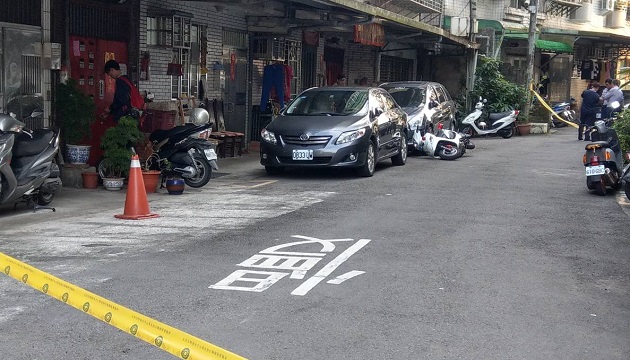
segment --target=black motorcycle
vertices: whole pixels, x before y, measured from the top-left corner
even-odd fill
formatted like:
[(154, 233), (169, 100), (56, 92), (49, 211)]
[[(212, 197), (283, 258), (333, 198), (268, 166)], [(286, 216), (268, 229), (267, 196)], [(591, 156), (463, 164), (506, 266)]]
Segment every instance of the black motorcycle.
[(622, 186), (623, 162), (619, 140), (616, 132), (611, 126), (616, 118), (612, 117), (602, 120), (596, 121), (594, 125), (587, 130), (587, 135), (592, 141), (585, 146), (585, 153), (583, 156), (583, 163), (585, 167), (587, 189), (594, 190), (599, 195), (605, 195), (608, 186), (615, 190), (619, 190)]
[(56, 190), (62, 186), (59, 167), (54, 161), (59, 149), (59, 132), (48, 129), (41, 129), (30, 131), (24, 128), (25, 124), (10, 115), (0, 113), (0, 204), (24, 202), (35, 209), (46, 208), (54, 211), (54, 208), (45, 206), (52, 202)]
[(160, 170), (165, 176), (174, 175), (181, 176), (187, 185), (196, 188), (202, 187), (208, 183), (211, 177), (212, 169), (218, 170), (216, 149), (214, 144), (210, 143), (208, 139), (211, 132), (213, 123), (209, 122), (209, 116), (206, 110), (199, 108), (195, 108), (190, 118), (192, 122), (166, 130), (155, 130), (150, 134), (149, 139), (152, 143), (153, 153), (150, 160), (153, 169)]

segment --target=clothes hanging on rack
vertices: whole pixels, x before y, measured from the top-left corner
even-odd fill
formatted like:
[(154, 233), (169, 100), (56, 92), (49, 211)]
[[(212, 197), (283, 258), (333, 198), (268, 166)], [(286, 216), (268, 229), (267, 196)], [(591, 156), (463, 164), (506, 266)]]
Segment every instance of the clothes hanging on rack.
[(586, 80), (599, 80), (600, 70), (599, 63), (595, 60), (587, 59), (582, 61), (581, 68), (581, 79)]
[(263, 70), (263, 81), (260, 108), (263, 112), (267, 110), (268, 104), (272, 89), (274, 89), (277, 95), (280, 106), (282, 109), (284, 107), (285, 97), (285, 67), (282, 63), (276, 62), (276, 63), (265, 66)]

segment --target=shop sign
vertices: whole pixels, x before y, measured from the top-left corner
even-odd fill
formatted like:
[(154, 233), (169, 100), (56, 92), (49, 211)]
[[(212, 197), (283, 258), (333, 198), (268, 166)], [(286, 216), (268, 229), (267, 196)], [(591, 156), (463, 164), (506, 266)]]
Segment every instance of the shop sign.
[(380, 47), (385, 45), (385, 34), (384, 27), (380, 24), (373, 23), (371, 24), (364, 24), (354, 25), (354, 42), (367, 45), (378, 46)]

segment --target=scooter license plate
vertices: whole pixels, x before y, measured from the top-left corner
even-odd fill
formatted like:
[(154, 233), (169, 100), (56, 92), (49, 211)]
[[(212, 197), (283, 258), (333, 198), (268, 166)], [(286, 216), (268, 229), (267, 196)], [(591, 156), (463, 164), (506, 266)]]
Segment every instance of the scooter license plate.
[(604, 165), (600, 165), (598, 166), (592, 166), (586, 167), (586, 176), (598, 175), (602, 175), (605, 174), (605, 167)]
[(293, 150), (292, 153), (292, 159), (295, 160), (313, 160), (313, 150)]
[(217, 155), (214, 149), (204, 149), (204, 153), (206, 158), (210, 161), (213, 160), (217, 160)]

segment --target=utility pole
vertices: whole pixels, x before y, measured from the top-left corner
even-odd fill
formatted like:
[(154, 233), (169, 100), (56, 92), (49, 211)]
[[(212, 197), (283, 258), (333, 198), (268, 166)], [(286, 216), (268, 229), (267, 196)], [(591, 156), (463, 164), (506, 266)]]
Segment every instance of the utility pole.
[[(466, 108), (469, 109), (471, 105), (470, 92), (473, 90), (475, 82), (475, 75), (477, 63), (478, 51), (477, 49), (472, 48), (468, 50), (468, 72), (466, 88)], [(469, 40), (472, 44), (476, 42), (476, 34), (477, 12), (477, 0), (469, 0), (470, 13), (469, 36)]]
[(525, 115), (529, 117), (532, 100), (532, 95), (530, 91), (530, 87), (533, 81), (535, 53), (535, 47), (537, 27), (538, 0), (530, 0), (528, 9), (530, 16), (528, 38), (528, 48), (526, 60), (527, 64), (527, 82), (526, 80), (527, 93), (526, 97), (527, 101), (524, 108)]

